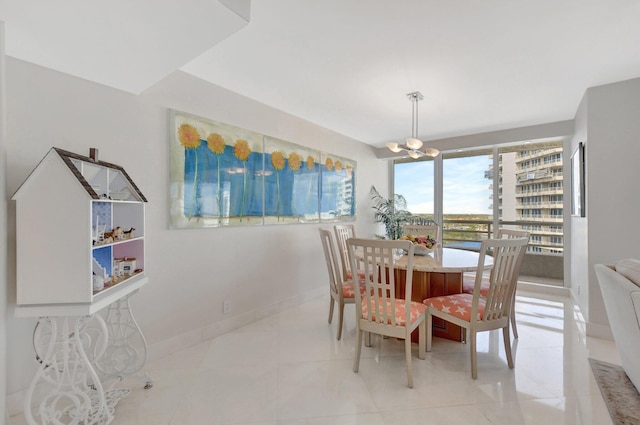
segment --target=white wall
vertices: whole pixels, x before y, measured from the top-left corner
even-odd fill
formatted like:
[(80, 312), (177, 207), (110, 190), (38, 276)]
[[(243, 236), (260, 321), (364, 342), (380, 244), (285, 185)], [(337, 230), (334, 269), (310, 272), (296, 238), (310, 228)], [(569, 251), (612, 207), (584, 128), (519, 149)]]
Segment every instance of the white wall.
[[(5, 173), (0, 171), (0, 230), (0, 272), (0, 422), (4, 423), (8, 415), (6, 408), (6, 341), (6, 302), (7, 288), (6, 249), (7, 243), (6, 220), (7, 202), (5, 178)], [(0, 170), (6, 170), (6, 162), (5, 148), (6, 144), (5, 119), (5, 62), (4, 49), (5, 45), (4, 26), (4, 22), (0, 21)]]
[[(567, 169), (565, 184), (565, 218), (569, 217), (570, 222), (569, 235), (569, 249), (565, 251), (565, 264), (569, 264), (570, 272), (565, 275), (565, 286), (571, 287), (572, 295), (581, 308), (581, 312), (587, 321), (589, 316), (588, 305), (589, 296), (588, 247), (587, 233), (588, 219), (591, 214), (587, 205), (586, 212), (586, 217), (571, 217), (571, 201), (570, 197), (571, 183), (571, 156), (577, 148), (580, 142), (585, 143), (587, 151), (591, 145), (596, 143), (588, 139), (587, 128), (587, 110), (588, 100), (585, 96), (581, 102), (574, 118), (575, 126), (575, 131), (568, 148), (564, 150), (564, 163)], [(585, 185), (590, 189), (590, 184)], [(588, 201), (590, 196), (585, 196)], [(588, 176), (584, 179), (588, 181)]]
[[(369, 146), (184, 74), (178, 71), (138, 97), (7, 57), (8, 159), (7, 183), (10, 196), (52, 146), (88, 155), (90, 147), (100, 148), (100, 159), (122, 165), (148, 199), (145, 262), (150, 281), (132, 300), (134, 313), (150, 344), (152, 357), (162, 355), (185, 344), (192, 344), (311, 297), (325, 294), (327, 281), (317, 229), (331, 225), (297, 225), (191, 230), (168, 230), (169, 107), (177, 109), (353, 159), (357, 161), (357, 234), (372, 237), (374, 228), (368, 196), (370, 185), (385, 188), (388, 180), (388, 162), (377, 159)], [(15, 298), (15, 207), (12, 202), (9, 206), (9, 316), (7, 324), (9, 342), (7, 392), (18, 398), (37, 370), (30, 339), (35, 319), (17, 319), (12, 316)], [(231, 314), (222, 315), (222, 300), (231, 300)], [(64, 202), (64, 188), (58, 188), (52, 181), (51, 190), (60, 190), (60, 200)], [(52, 276), (51, 290), (55, 291), (55, 280), (64, 277)], [(64, 249), (65, 241), (60, 241), (60, 249)]]
[(637, 185), (640, 177), (640, 78), (591, 88), (587, 92), (576, 117), (576, 134), (573, 145), (574, 149), (578, 141), (586, 141), (586, 218), (572, 218), (572, 286), (575, 295), (577, 287), (586, 288), (588, 293), (586, 297), (582, 294), (577, 298), (587, 321), (587, 333), (593, 335), (608, 333), (608, 321), (593, 266), (598, 263), (611, 264), (620, 259), (629, 258), (640, 258), (640, 228), (638, 224), (638, 213), (640, 209), (640, 192)]

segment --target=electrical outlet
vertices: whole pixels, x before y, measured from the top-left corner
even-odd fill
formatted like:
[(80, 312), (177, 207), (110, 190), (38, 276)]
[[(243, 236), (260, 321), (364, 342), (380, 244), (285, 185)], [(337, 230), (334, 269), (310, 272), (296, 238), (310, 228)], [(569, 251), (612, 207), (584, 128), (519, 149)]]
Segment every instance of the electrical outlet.
[(230, 313), (231, 309), (231, 301), (229, 300), (225, 300), (223, 303), (223, 314), (225, 314)]

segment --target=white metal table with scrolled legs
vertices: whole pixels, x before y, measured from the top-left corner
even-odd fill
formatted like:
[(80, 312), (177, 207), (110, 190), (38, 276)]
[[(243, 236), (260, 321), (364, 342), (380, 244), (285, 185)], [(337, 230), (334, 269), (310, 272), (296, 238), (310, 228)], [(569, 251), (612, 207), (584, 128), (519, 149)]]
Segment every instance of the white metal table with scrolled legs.
[[(115, 405), (130, 393), (129, 389), (115, 388), (127, 376), (143, 380), (145, 389), (151, 388), (153, 383), (149, 376), (140, 372), (146, 362), (148, 350), (144, 337), (131, 311), (128, 299), (133, 293), (109, 305), (104, 318), (99, 314), (80, 316), (40, 317), (34, 329), (33, 341), (37, 359), (40, 365), (28, 390), (25, 399), (25, 418), (30, 425), (47, 424), (89, 425), (108, 424), (113, 420)], [(41, 398), (34, 417), (31, 407), (36, 391)]]

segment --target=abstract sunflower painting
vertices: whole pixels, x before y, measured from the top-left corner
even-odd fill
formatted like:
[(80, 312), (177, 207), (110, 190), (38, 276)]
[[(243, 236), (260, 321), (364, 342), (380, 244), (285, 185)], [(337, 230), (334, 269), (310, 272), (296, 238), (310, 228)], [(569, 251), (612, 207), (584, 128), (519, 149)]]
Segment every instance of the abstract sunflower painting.
[(333, 155), (328, 155), (304, 146), (179, 111), (170, 111), (173, 133), (170, 146), (170, 228), (192, 228), (273, 224), (308, 223), (354, 219), (355, 162)]

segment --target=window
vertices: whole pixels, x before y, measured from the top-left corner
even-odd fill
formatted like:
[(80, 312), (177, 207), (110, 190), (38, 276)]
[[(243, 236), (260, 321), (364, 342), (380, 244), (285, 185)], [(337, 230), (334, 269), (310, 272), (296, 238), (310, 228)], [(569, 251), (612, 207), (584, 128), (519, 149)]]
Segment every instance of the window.
[(477, 246), (477, 241), (489, 238), (489, 224), (491, 220), (494, 206), (498, 207), (499, 200), (493, 200), (493, 190), (487, 179), (493, 180), (493, 174), (492, 169), (493, 161), (487, 152), (474, 152), (473, 155), (465, 154), (443, 154), (443, 242), (447, 245), (458, 247), (466, 247)]
[[(444, 246), (454, 246), (475, 243), (470, 249), (478, 246), (479, 241), (495, 234), (496, 229), (504, 227), (529, 231), (538, 243), (528, 251), (561, 258), (563, 253), (563, 166), (562, 162), (563, 140), (484, 147), (473, 150), (445, 151), (435, 159), (399, 160), (395, 162), (395, 191), (406, 196), (411, 213), (432, 217), (441, 223)], [(434, 182), (442, 182), (442, 187), (434, 188)], [(546, 267), (541, 267), (540, 272), (544, 274)]]
[(413, 214), (433, 219), (434, 211), (434, 162), (432, 158), (428, 160), (396, 162), (394, 166), (394, 192), (404, 196), (407, 201), (408, 210)]
[(555, 153), (551, 155), (545, 156), (544, 161), (545, 165), (547, 164), (551, 164), (562, 161), (562, 154), (560, 151), (559, 153)]

